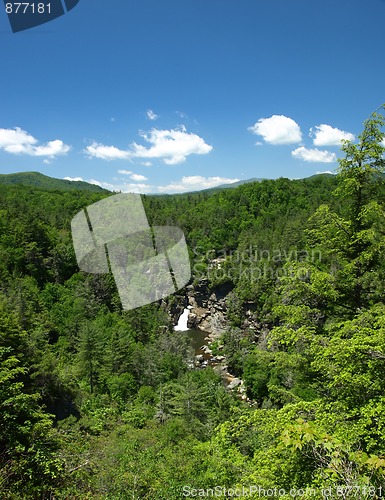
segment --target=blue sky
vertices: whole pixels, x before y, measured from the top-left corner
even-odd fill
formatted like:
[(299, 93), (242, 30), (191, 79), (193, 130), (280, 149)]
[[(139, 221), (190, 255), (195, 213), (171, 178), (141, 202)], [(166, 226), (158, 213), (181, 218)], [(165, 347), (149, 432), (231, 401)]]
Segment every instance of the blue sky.
[(385, 101), (385, 0), (379, 0), (230, 0), (80, 0), (79, 4), (64, 16), (37, 28), (13, 34), (4, 11), (0, 12), (1, 71), (0, 116), (0, 174), (34, 170), (57, 178), (81, 178), (111, 189), (145, 193), (178, 192), (199, 189), (247, 178), (307, 177), (317, 172), (336, 170), (341, 138), (355, 139), (362, 129), (362, 122)]

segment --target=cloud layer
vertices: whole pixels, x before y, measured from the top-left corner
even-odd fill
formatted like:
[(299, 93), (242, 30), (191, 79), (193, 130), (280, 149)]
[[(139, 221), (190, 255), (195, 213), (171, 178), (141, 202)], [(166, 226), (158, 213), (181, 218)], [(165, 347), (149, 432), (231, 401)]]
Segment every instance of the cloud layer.
[(108, 160), (141, 158), (146, 159), (161, 159), (166, 164), (170, 165), (183, 163), (190, 154), (207, 154), (213, 149), (211, 145), (206, 144), (202, 138), (193, 133), (188, 133), (184, 127), (178, 129), (162, 130), (154, 128), (148, 132), (140, 132), (140, 136), (150, 145), (148, 147), (138, 144), (134, 141), (128, 150), (122, 150), (114, 146), (108, 146), (94, 142), (86, 148), (86, 153), (89, 157), (93, 157)]
[(154, 110), (148, 109), (150, 110), (147, 110), (146, 114), (148, 119), (152, 121), (154, 121), (158, 119), (159, 117), (160, 116), (156, 114), (152, 111)]
[[(261, 118), (252, 126), (247, 129), (253, 133), (263, 138), (264, 142), (273, 145), (296, 144), (300, 145), (296, 149), (292, 151), (292, 157), (298, 159), (308, 162), (327, 163), (332, 163), (337, 161), (337, 157), (335, 153), (325, 150), (321, 150), (317, 148), (309, 148), (304, 145), (302, 141), (302, 133), (299, 125), (293, 119), (283, 115), (274, 115), (269, 118)], [(313, 140), (313, 146), (336, 146), (341, 147), (342, 140), (354, 141), (355, 137), (352, 133), (342, 130), (327, 124), (320, 124), (310, 129), (309, 135)], [(257, 140), (256, 145), (260, 146), (264, 144)]]
[[(124, 193), (132, 192), (133, 193), (178, 193), (201, 190), (210, 188), (225, 184), (236, 183), (239, 179), (236, 178), (232, 179), (215, 176), (211, 177), (195, 176), (185, 176), (178, 181), (172, 182), (164, 186), (159, 186), (147, 184), (143, 182), (129, 183), (131, 182), (124, 182), (113, 184), (93, 179), (86, 180), (81, 177), (65, 177), (66, 180), (79, 181), (79, 180), (100, 186), (111, 191), (120, 191)], [(134, 180), (147, 180), (146, 178), (142, 179), (143, 176), (134, 174), (130, 177)]]
[(233, 183), (239, 181), (239, 179), (234, 179), (224, 178), (216, 176), (211, 177), (195, 176), (183, 176), (181, 180), (176, 182), (173, 182), (165, 186), (160, 186), (157, 188), (159, 192), (165, 192), (169, 193), (174, 192), (182, 192), (193, 191), (215, 187), (224, 184), (228, 184)]
[(292, 119), (283, 115), (274, 115), (269, 118), (261, 118), (252, 126), (247, 129), (253, 133), (253, 134), (261, 136), (265, 142), (273, 145), (294, 144), (301, 142), (302, 138), (302, 134), (299, 125)]
[(341, 146), (341, 141), (344, 140), (355, 141), (355, 136), (349, 132), (343, 131), (339, 129), (326, 124), (321, 124), (311, 129), (310, 130), (310, 137), (313, 137), (313, 144), (316, 146)]
[(127, 160), (131, 158), (130, 152), (122, 150), (113, 146), (106, 146), (97, 142), (93, 142), (91, 145), (86, 148), (86, 154), (90, 157), (111, 161), (112, 160), (123, 159)]
[(57, 156), (67, 154), (71, 148), (62, 141), (57, 139), (46, 143), (47, 144), (38, 145), (38, 140), (27, 132), (16, 126), (14, 129), (8, 129), (0, 128), (0, 149), (12, 154), (23, 154), (32, 156), (54, 158)]
[(310, 149), (302, 146), (292, 151), (292, 155), (294, 158), (302, 160), (306, 162), (331, 163), (335, 162), (337, 159), (336, 154), (328, 151), (323, 151), (316, 148)]
[(118, 170), (118, 173), (122, 175), (129, 175), (131, 179), (137, 182), (142, 181), (148, 180), (146, 177), (140, 174), (137, 174), (131, 171), (125, 170)]

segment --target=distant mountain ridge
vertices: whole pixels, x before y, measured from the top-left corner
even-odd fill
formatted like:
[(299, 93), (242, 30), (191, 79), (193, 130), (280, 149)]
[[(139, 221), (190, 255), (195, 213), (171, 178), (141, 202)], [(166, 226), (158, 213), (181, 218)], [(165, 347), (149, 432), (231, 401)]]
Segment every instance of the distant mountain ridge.
[[(265, 180), (271, 180), (273, 179), (263, 178), (248, 178), (250, 179), (241, 180), (231, 183), (223, 184), (210, 188), (208, 188), (203, 190), (201, 190), (206, 192), (210, 191), (217, 191), (215, 190), (234, 188), (240, 186), (244, 184), (255, 182), (261, 182)], [(328, 177), (333, 177), (334, 175), (335, 174), (325, 172), (325, 173), (314, 174), (314, 175), (304, 178), (307, 179), (311, 179), (316, 178), (321, 176)]]
[(21, 173), (5, 174), (0, 174), (0, 184), (13, 185), (21, 185), (53, 190), (84, 190), (96, 192), (109, 192), (108, 190), (104, 189), (99, 186), (82, 181), (72, 181), (63, 179), (59, 179), (47, 176), (38, 172), (19, 172)]
[(246, 183), (255, 182), (260, 182), (264, 180), (266, 180), (266, 178), (249, 178), (251, 179), (241, 180), (237, 181), (232, 183), (222, 184), (213, 188), (208, 188), (211, 189), (223, 189), (237, 187)]
[[(54, 178), (37, 172), (18, 172), (20, 173), (6, 174), (0, 174), (0, 184), (13, 185), (21, 185), (53, 190), (84, 190), (102, 193), (109, 193), (110, 191), (99, 186), (83, 181), (74, 181), (63, 179)], [(247, 183), (257, 182), (261, 182), (269, 179), (263, 178), (249, 178), (251, 179), (240, 180), (233, 183), (219, 185), (214, 187), (191, 192), (192, 193), (201, 191), (204, 192), (214, 192), (218, 190), (225, 189), (235, 188)], [(321, 176), (333, 176), (333, 174), (327, 173), (321, 173), (310, 176), (306, 179), (312, 179)], [(149, 193), (149, 195), (163, 195), (159, 193)], [(180, 193), (181, 194), (188, 194), (188, 192)]]

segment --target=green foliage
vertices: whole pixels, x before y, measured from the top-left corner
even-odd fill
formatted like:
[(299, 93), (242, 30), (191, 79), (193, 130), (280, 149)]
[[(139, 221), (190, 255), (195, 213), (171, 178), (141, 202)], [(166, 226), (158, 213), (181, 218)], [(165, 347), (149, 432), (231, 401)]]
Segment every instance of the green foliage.
[(10, 495), (19, 494), (35, 495), (53, 486), (60, 471), (61, 462), (55, 458), (54, 451), (58, 444), (53, 435), (51, 416), (45, 413), (39, 403), (40, 397), (38, 393), (32, 391), (32, 385), (28, 375), (27, 341), (25, 332), (21, 331), (14, 316), (1, 307), (0, 312), (0, 412), (1, 416), (0, 445), (0, 489)]
[(244, 381), (249, 399), (245, 404), (226, 388), (223, 380), (212, 368), (191, 369), (194, 354), (184, 333), (173, 331), (169, 312), (185, 302), (184, 293), (132, 311), (122, 311), (113, 276), (82, 273), (78, 270), (71, 239), (70, 220), (79, 210), (105, 197), (109, 193), (64, 190), (0, 184), (0, 408), (2, 423), (0, 431), (0, 486), (2, 498), (152, 499), (176, 499), (184, 496), (184, 486), (201, 489), (218, 485), (229, 488), (258, 485), (262, 488), (312, 488), (302, 498), (325, 498), (324, 487), (353, 499), (346, 487), (360, 486), (360, 498), (374, 498), (373, 489), (384, 484), (385, 416), (384, 376), (385, 362), (384, 232), (385, 214), (383, 119), (382, 108), (367, 120), (357, 143), (343, 142), (339, 174), (292, 181), (284, 178), (244, 184), (236, 188), (171, 196), (143, 196), (145, 208), (151, 225), (175, 225), (184, 229), (192, 261), (194, 284), (203, 279), (226, 312), (229, 328), (213, 346), (214, 353), (226, 355), (227, 370)]
[(321, 373), (321, 384), (328, 397), (333, 400), (342, 400), (347, 407), (359, 407), (382, 395), (384, 391), (384, 381), (381, 375), (385, 367), (385, 328), (384, 318), (385, 308), (383, 304), (378, 304), (369, 310), (358, 314), (354, 319), (329, 326), (329, 338), (318, 338), (313, 345), (314, 358), (313, 367)]
[(63, 179), (59, 179), (46, 176), (38, 172), (19, 172), (21, 173), (9, 174), (0, 174), (0, 183), (7, 185), (18, 185), (38, 187), (43, 189), (62, 190), (68, 191), (73, 190), (85, 190), (97, 192), (107, 193), (108, 191), (96, 185), (81, 181), (71, 181)]
[(314, 399), (316, 393), (313, 387), (312, 378), (306, 358), (302, 355), (298, 353), (291, 353), (280, 351), (268, 351), (256, 349), (249, 355), (244, 360), (243, 378), (247, 388), (248, 395), (262, 407), (281, 406), (299, 399), (308, 400)]

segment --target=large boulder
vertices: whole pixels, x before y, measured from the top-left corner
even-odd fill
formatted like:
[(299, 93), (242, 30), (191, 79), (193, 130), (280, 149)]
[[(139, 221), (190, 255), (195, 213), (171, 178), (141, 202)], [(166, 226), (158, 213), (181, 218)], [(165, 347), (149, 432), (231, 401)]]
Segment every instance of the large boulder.
[(231, 390), (239, 386), (242, 382), (242, 380), (238, 378), (235, 378), (228, 384), (227, 388)]

